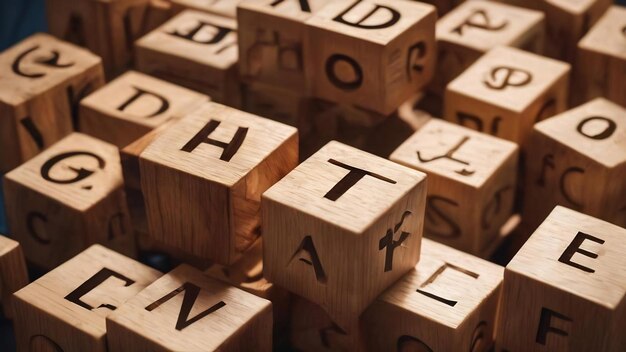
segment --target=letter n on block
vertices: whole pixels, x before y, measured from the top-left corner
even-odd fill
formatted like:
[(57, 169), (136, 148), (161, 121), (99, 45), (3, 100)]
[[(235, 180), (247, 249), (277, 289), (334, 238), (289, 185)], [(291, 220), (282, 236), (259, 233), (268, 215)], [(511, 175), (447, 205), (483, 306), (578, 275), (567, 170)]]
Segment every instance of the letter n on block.
[(109, 351), (127, 351), (131, 345), (134, 351), (259, 351), (268, 352), (272, 350), (272, 305), (269, 301), (207, 277), (202, 272), (187, 265), (183, 264), (156, 281), (126, 303), (108, 317), (106, 323), (108, 335)]
[(196, 256), (212, 260), (224, 265), (231, 264), (252, 244), (259, 233), (260, 217), (259, 210), (261, 194), (296, 166), (298, 158), (298, 140), (295, 128), (215, 103), (207, 103), (182, 119), (160, 135), (140, 154), (140, 174), (150, 234), (155, 239), (169, 246), (178, 248)]
[(497, 350), (520, 351), (626, 351), (626, 336), (623, 332), (626, 317), (626, 229), (558, 205), (533, 234), (507, 266), (505, 270), (502, 301), (499, 318), (500, 324), (497, 336)]
[(345, 330), (376, 297), (418, 262), (423, 225), (426, 190), (424, 174), (337, 142), (330, 142), (285, 177), (264, 194), (262, 206), (263, 217), (264, 273), (268, 280), (316, 303), (326, 310), (332, 320)]

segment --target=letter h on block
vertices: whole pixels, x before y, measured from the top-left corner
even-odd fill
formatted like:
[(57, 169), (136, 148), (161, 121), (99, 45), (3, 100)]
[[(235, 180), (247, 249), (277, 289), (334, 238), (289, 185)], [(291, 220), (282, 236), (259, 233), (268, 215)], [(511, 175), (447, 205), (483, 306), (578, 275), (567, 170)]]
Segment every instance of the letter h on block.
[(295, 128), (215, 103), (206, 103), (189, 115), (182, 118), (157, 137), (140, 155), (140, 168), (141, 188), (144, 195), (149, 233), (155, 240), (193, 255), (225, 265), (234, 263), (259, 235), (261, 194), (296, 166), (298, 158), (298, 140)]
[(505, 269), (502, 302), (499, 319), (500, 323), (497, 338), (497, 350), (520, 351), (624, 351), (626, 347), (626, 336), (623, 332), (626, 319), (626, 255), (626, 229), (563, 207), (557, 206), (519, 251)]
[(416, 264), (419, 258), (426, 190), (424, 174), (336, 142), (330, 142), (266, 192), (262, 201), (264, 253), (264, 272), (268, 280), (320, 305), (342, 329), (347, 330), (374, 298)]

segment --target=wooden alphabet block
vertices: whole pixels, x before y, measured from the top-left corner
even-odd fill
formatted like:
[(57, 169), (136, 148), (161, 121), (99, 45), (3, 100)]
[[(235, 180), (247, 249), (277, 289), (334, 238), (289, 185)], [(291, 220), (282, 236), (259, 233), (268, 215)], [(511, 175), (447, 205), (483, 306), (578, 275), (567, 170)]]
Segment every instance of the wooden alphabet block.
[(0, 235), (0, 300), (4, 317), (12, 319), (14, 315), (12, 294), (28, 284), (29, 279), (23, 252), (19, 243), (7, 237)]
[(146, 8), (144, 16), (141, 27), (140, 36), (144, 35), (160, 26), (172, 17), (172, 3), (168, 0), (150, 0)]
[(305, 58), (305, 71), (313, 96), (332, 101), (356, 105), (386, 115), (391, 113), (408, 98), (427, 84), (434, 74), (435, 54), (435, 32), (436, 12), (433, 6), (417, 2), (402, 0), (367, 0), (361, 1), (342, 0), (330, 2), (306, 21)]
[(497, 47), (484, 55), (447, 86), (444, 104), (444, 119), (467, 127), (518, 143), (523, 149), (527, 137), (535, 123), (565, 110), (567, 105), (570, 65), (510, 47)]
[(295, 167), (298, 160), (298, 136), (295, 128), (214, 103), (207, 103), (200, 108), (177, 122), (154, 140), (140, 155), (140, 167), (141, 187), (144, 194), (150, 235), (164, 244), (184, 250), (191, 254), (226, 265), (234, 263), (259, 235), (261, 194)]
[(137, 294), (152, 282), (161, 276), (159, 272), (131, 259), (98, 245), (94, 245), (14, 294), (16, 312), (14, 322), (18, 351), (107, 351), (106, 336), (107, 332), (105, 318), (123, 304), (127, 300)]
[(304, 64), (309, 53), (304, 52), (305, 21), (322, 8), (330, 0), (306, 0), (302, 1), (286, 0), (278, 1), (270, 0), (243, 2), (239, 5), (237, 14), (239, 37), (240, 67), (240, 75), (245, 81), (250, 82), (256, 81), (271, 85), (279, 86), (297, 92), (304, 92), (306, 88)]
[(103, 58), (103, 62), (106, 73), (109, 78), (117, 76), (131, 66), (133, 57), (133, 42), (141, 33), (144, 16), (150, 0), (114, 0), (110, 1), (88, 0), (76, 0), (72, 1), (60, 0), (46, 0), (46, 10), (48, 30), (52, 35), (72, 43), (86, 48)]
[(545, 32), (545, 21), (543, 12), (517, 7), (490, 1), (467, 1), (455, 8), (437, 22), (436, 34), (438, 55), (438, 63), (435, 76), (429, 87), (435, 94), (443, 95), (446, 85), (466, 69), (487, 51), (498, 46), (508, 46), (515, 47), (541, 54), (544, 46)]
[(207, 96), (137, 72), (129, 71), (82, 100), (80, 104), (80, 131), (122, 148), (169, 120), (183, 116), (208, 100)]
[(362, 319), (368, 346), (374, 351), (485, 351), (489, 351), (493, 344), (494, 335), (504, 269), (499, 266), (424, 238), (422, 245), (422, 255), (417, 266), (378, 298), (364, 313)]
[(424, 236), (467, 252), (483, 257), (488, 257), (502, 240), (499, 236), (501, 228), (513, 214), (515, 191), (517, 184), (518, 146), (513, 143), (437, 119), (431, 119), (391, 154), (391, 160), (428, 174), (428, 193), (427, 197)]
[(238, 58), (236, 21), (232, 19), (190, 10), (186, 10), (153, 31), (136, 41), (136, 68), (142, 72), (208, 95), (215, 101), (232, 105), (239, 105), (239, 91), (237, 73), (237, 66)]
[(6, 174), (4, 181), (5, 199), (10, 206), (6, 208), (8, 222), (15, 239), (20, 242), (29, 261), (44, 269), (53, 268), (81, 251), (91, 244), (100, 243), (129, 255), (134, 255), (134, 240), (122, 184), (122, 176), (117, 147), (80, 133), (73, 133), (21, 166)]
[(505, 269), (501, 304), (499, 312), (499, 324), (496, 351), (624, 351), (626, 347), (626, 336), (623, 332), (626, 319), (626, 264), (626, 230), (611, 224), (563, 207), (557, 206), (519, 251)]
[(5, 173), (21, 164), (72, 132), (73, 122), (77, 120), (78, 102), (86, 95), (104, 84), (104, 75), (100, 58), (84, 50), (45, 34), (36, 34), (31, 36), (0, 54), (0, 174)]
[(573, 92), (577, 97), (576, 101), (580, 103), (595, 97), (605, 97), (626, 107), (626, 68), (626, 7), (620, 6), (612, 6), (582, 40), (578, 43), (578, 52), (575, 77), (576, 85)]
[(271, 302), (207, 277), (198, 270), (183, 264), (159, 279), (124, 304), (112, 314), (107, 317), (107, 338), (110, 351), (127, 351), (129, 346), (136, 351), (272, 351), (272, 306)]
[(529, 141), (528, 157), (526, 163), (525, 189), (523, 219), (528, 229), (535, 229), (557, 204), (563, 205), (621, 226), (626, 226), (626, 185), (623, 181), (626, 177), (626, 109), (603, 98), (597, 98), (587, 103), (551, 118), (536, 125)]
[(262, 200), (264, 255), (264, 273), (269, 281), (285, 288), (321, 306), (344, 331), (380, 293), (414, 266), (419, 257), (426, 192), (424, 174), (337, 142), (330, 142), (264, 193)]
[(176, 13), (189, 9), (222, 16), (232, 18), (237, 18), (237, 5), (243, 1), (241, 0), (170, 0), (172, 4), (172, 10)]

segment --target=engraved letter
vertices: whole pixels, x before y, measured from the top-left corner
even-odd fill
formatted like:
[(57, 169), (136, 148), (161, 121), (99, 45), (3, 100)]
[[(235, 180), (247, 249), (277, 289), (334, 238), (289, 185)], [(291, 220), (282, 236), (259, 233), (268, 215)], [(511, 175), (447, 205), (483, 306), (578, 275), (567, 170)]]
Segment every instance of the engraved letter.
[[(471, 137), (464, 136), (460, 141), (447, 152), (444, 154), (427, 158), (422, 157), (421, 151), (417, 151), (417, 156), (420, 162), (426, 163), (441, 159), (448, 159), (453, 161), (464, 165), (469, 166), (469, 162), (462, 160), (454, 158), (454, 153), (460, 149)], [(472, 175), (476, 172), (472, 170), (467, 170), (465, 167), (460, 170), (455, 170), (456, 173), (464, 176), (468, 176)]]
[[(308, 0), (298, 0), (300, 7), (301, 11), (311, 13), (311, 10)], [(281, 4), (287, 0), (276, 0), (270, 4), (270, 6), (275, 7)]]
[[(213, 45), (221, 42), (232, 30), (232, 29), (202, 21), (199, 21), (197, 25), (187, 33), (182, 33), (177, 30), (173, 32), (168, 32), (168, 34), (184, 39), (200, 44)], [(194, 39), (195, 37), (204, 27), (211, 27), (215, 29), (215, 32), (211, 38), (203, 41)]]
[[(458, 203), (443, 197), (434, 195), (427, 197), (425, 231), (427, 234), (446, 238), (454, 238), (461, 235), (461, 228), (447, 215), (443, 211), (437, 203), (443, 203), (458, 207)], [(449, 231), (442, 231), (438, 229), (440, 221), (441, 220), (449, 227)]]
[(483, 82), (489, 88), (496, 90), (503, 90), (507, 87), (521, 87), (530, 83), (532, 79), (531, 73), (525, 70), (506, 66), (496, 66), (487, 75)]
[[(363, 73), (361, 68), (357, 61), (348, 56), (341, 54), (334, 54), (327, 59), (325, 66), (326, 74), (331, 83), (340, 89), (349, 91), (357, 89), (362, 85), (363, 79)], [(351, 67), (354, 74), (354, 79), (349, 81), (347, 80), (343, 80), (336, 75), (336, 66), (339, 62), (343, 62)]]
[[(395, 24), (400, 20), (401, 14), (397, 11), (387, 6), (380, 5), (376, 4), (372, 9), (357, 22), (351, 22), (344, 17), (349, 14), (348, 13), (357, 7), (361, 2), (361, 0), (358, 0), (349, 7), (344, 11), (334, 18), (333, 20), (341, 23), (347, 25), (359, 28), (368, 29), (379, 29), (391, 27)], [(379, 11), (386, 11), (390, 15), (389, 19), (385, 22), (380, 23), (376, 24), (362, 24), (366, 21), (371, 17)]]
[(579, 253), (583, 255), (594, 259), (598, 257), (598, 254), (585, 250), (580, 248), (580, 246), (585, 240), (589, 240), (601, 244), (602, 244), (606, 241), (588, 234), (582, 232), (578, 232), (576, 236), (572, 242), (568, 246), (559, 258), (558, 261), (560, 262), (589, 273), (594, 273), (595, 270), (582, 265), (571, 261), (572, 258), (575, 253)]
[[(87, 178), (96, 172), (95, 171), (86, 169), (82, 167), (78, 168), (69, 165), (67, 168), (75, 172), (75, 177), (68, 179), (53, 179), (50, 175), (51, 169), (58, 163), (64, 160), (77, 156), (88, 156), (94, 158), (98, 163), (98, 168), (103, 170), (106, 164), (104, 160), (99, 156), (90, 152), (82, 151), (77, 151), (73, 152), (67, 152), (59, 154), (51, 158), (42, 165), (40, 172), (42, 178), (48, 181), (59, 184), (70, 184), (78, 182)], [(92, 189), (89, 185), (86, 189)]]
[[(135, 281), (123, 275), (109, 269), (103, 268), (73, 291), (63, 298), (78, 305), (86, 309), (91, 310), (96, 308), (80, 300), (82, 297), (94, 289), (110, 277), (114, 277), (124, 282), (124, 287), (127, 287), (135, 283)], [(101, 305), (97, 308), (106, 308), (114, 311), (117, 307), (106, 303)]]
[(407, 335), (403, 335), (398, 338), (397, 343), (397, 352), (413, 352), (415, 351), (420, 352), (434, 352), (427, 344), (420, 340), (412, 336)]
[(492, 24), (490, 19), (485, 10), (481, 9), (475, 9), (459, 26), (453, 28), (451, 32), (463, 35), (463, 30), (466, 26), (471, 27), (477, 28), (490, 31), (498, 31), (504, 29), (508, 25), (508, 21), (504, 20), (499, 24)]
[(539, 325), (536, 337), (536, 342), (546, 346), (547, 333), (551, 332), (561, 336), (568, 336), (568, 333), (566, 331), (550, 326), (551, 319), (554, 315), (554, 317), (565, 321), (572, 322), (572, 319), (564, 315), (544, 307), (542, 307)]
[(326, 275), (318, 255), (311, 236), (306, 236), (301, 242), (298, 248), (293, 254), (289, 262), (290, 263), (294, 260), (299, 253), (304, 252), (307, 254), (307, 259), (300, 256), (297, 258), (304, 263), (313, 266), (316, 278), (318, 282), (322, 283), (326, 283), (327, 279)]
[[(615, 131), (618, 125), (614, 121), (608, 118), (599, 116), (589, 117), (584, 119), (579, 123), (577, 127), (577, 131), (582, 135), (591, 139), (600, 140), (606, 139), (610, 137)], [(603, 131), (592, 135), (589, 134), (584, 131), (585, 125), (592, 121), (602, 121), (606, 122), (606, 126)]]
[(328, 162), (335, 165), (351, 171), (330, 190), (326, 193), (324, 197), (333, 201), (336, 201), (360, 180), (366, 176), (370, 176), (385, 182), (396, 184), (396, 181), (390, 179), (381, 175), (348, 165), (340, 162), (333, 159), (329, 159)]
[(22, 125), (28, 132), (37, 146), (40, 150), (44, 148), (44, 142), (43, 137), (41, 133), (35, 124), (30, 116), (28, 116), (20, 120), (20, 122)]
[(36, 211), (28, 212), (27, 216), (26, 223), (29, 234), (38, 242), (44, 245), (51, 244), (51, 239), (45, 234), (41, 234), (38, 230), (37, 232), (36, 222), (47, 223), (47, 217), (43, 214)]
[(152, 96), (160, 101), (160, 107), (150, 114), (142, 116), (148, 118), (153, 117), (161, 114), (168, 110), (170, 104), (166, 98), (156, 93), (152, 92), (133, 86), (136, 92), (116, 109), (122, 112), (130, 105), (136, 101), (141, 97), (145, 95)]
[[(36, 51), (40, 48), (39, 45), (35, 45), (35, 46), (21, 53), (15, 60), (12, 64), (12, 71), (16, 74), (23, 77), (30, 78), (40, 78), (45, 76), (46, 72), (28, 73), (24, 72), (20, 67), (23, 60), (31, 53)], [(75, 64), (73, 62), (67, 63), (59, 63), (60, 53), (56, 50), (52, 50), (50, 58), (43, 58), (35, 59), (34, 62), (39, 64), (45, 66), (53, 68), (65, 68), (73, 66)]]
[(425, 66), (421, 63), (419, 61), (425, 57), (427, 52), (427, 48), (424, 41), (421, 41), (409, 47), (407, 56), (406, 71), (408, 81), (412, 81), (412, 72), (422, 72)]
[(210, 138), (209, 135), (219, 126), (221, 122), (216, 120), (210, 120), (194, 137), (185, 144), (181, 150), (190, 153), (202, 143), (206, 143), (224, 149), (219, 159), (229, 162), (241, 146), (247, 134), (248, 128), (238, 127), (237, 131), (231, 141), (227, 143)]
[[(470, 271), (448, 263), (444, 263), (435, 273), (420, 286), (421, 289), (432, 283), (448, 268), (455, 270), (462, 273), (475, 279), (479, 279), (479, 274)], [(432, 293), (427, 292), (417, 288), (416, 292), (428, 297), (436, 300), (452, 307), (456, 305), (457, 301), (447, 299), (436, 295)]]
[(385, 272), (393, 270), (392, 266), (393, 264), (393, 258), (394, 250), (399, 246), (407, 239), (410, 234), (409, 232), (402, 231), (398, 240), (394, 242), (393, 238), (394, 234), (398, 232), (404, 221), (407, 216), (411, 215), (411, 211), (405, 211), (402, 215), (400, 221), (395, 225), (393, 229), (388, 229), (385, 236), (379, 240), (379, 250), (386, 248), (384, 273)]

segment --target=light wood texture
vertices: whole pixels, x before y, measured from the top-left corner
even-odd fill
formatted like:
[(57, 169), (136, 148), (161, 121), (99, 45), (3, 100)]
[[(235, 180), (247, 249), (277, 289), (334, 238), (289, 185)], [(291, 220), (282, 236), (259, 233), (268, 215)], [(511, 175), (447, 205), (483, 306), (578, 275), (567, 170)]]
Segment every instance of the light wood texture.
[(537, 227), (555, 206), (559, 204), (611, 222), (621, 226), (626, 226), (626, 185), (623, 181), (626, 177), (626, 109), (603, 98), (597, 98), (585, 104), (551, 118), (536, 125), (531, 136), (529, 146), (529, 157), (526, 162), (525, 192), (523, 220), (531, 231)]
[(207, 96), (137, 72), (129, 71), (82, 100), (80, 104), (80, 131), (122, 148), (169, 120), (183, 116), (208, 100)]
[(498, 47), (488, 52), (448, 85), (445, 93), (444, 112), (444, 119), (517, 143), (523, 148), (534, 123), (564, 111), (567, 106), (570, 65), (510, 47)]
[(427, 198), (424, 236), (472, 254), (487, 258), (502, 240), (499, 236), (501, 228), (513, 214), (515, 192), (517, 184), (518, 149), (516, 144), (437, 119), (431, 119), (390, 155), (391, 160), (428, 174), (428, 194)]
[(419, 258), (426, 190), (424, 174), (337, 142), (330, 142), (263, 194), (262, 202), (264, 250), (264, 273), (268, 280), (320, 305), (344, 331), (381, 292), (415, 265)]
[(133, 233), (130, 224), (130, 219), (124, 195), (120, 163), (117, 147), (80, 133), (73, 133), (5, 176), (4, 185), (7, 215), (8, 224), (16, 240), (20, 242), (29, 261), (44, 269), (53, 268), (92, 244), (101, 243), (125, 254), (134, 255), (135, 250)]
[(94, 245), (14, 294), (16, 311), (15, 320), (16, 338), (19, 351), (107, 351), (105, 318), (123, 304), (127, 300), (137, 294), (148, 285), (161, 276), (159, 272), (131, 259), (98, 245)]
[(221, 103), (238, 106), (240, 101), (237, 73), (238, 52), (237, 47), (237, 26), (236, 21), (232, 19), (190, 10), (186, 10), (176, 16), (135, 42), (136, 52), (136, 66), (137, 70), (199, 92), (209, 95), (211, 99)]
[(272, 351), (272, 306), (271, 302), (205, 276), (198, 270), (183, 264), (159, 279), (128, 301), (107, 318), (107, 326), (109, 351), (127, 351), (130, 345), (136, 351)]
[(424, 238), (422, 245), (422, 255), (417, 266), (383, 294), (367, 309), (362, 318), (368, 347), (373, 351), (488, 351), (493, 343), (497, 313), (503, 277), (504, 268)]
[(501, 321), (497, 335), (497, 350), (552, 351), (624, 351), (626, 347), (626, 337), (623, 333), (626, 320), (626, 259), (626, 230), (611, 224), (559, 206), (545, 220), (506, 267), (499, 321)]
[(72, 131), (77, 109), (78, 101), (87, 94), (104, 84), (104, 75), (100, 58), (83, 49), (59, 40), (47, 34), (35, 34), (13, 46), (0, 54), (0, 174), (7, 172), (61, 139)]
[(352, 104), (387, 115), (391, 113), (410, 96), (424, 87), (431, 79), (434, 73), (435, 57), (435, 33), (436, 9), (431, 5), (403, 0), (368, 0), (357, 2), (350, 0), (331, 1), (306, 22), (305, 49), (305, 72), (313, 96), (337, 102)]
[(7, 237), (0, 235), (0, 296), (3, 316), (10, 319), (14, 317), (13, 302), (12, 294), (28, 284), (29, 279), (23, 252), (19, 243)]
[(110, 0), (106, 1), (92, 0), (46, 0), (46, 10), (48, 30), (54, 36), (84, 47), (102, 57), (105, 70), (109, 78), (117, 76), (131, 66), (133, 57), (133, 42), (140, 35), (145, 13), (150, 0)]
[(330, 0), (314, 0), (300, 1), (288, 0), (282, 1), (268, 0), (240, 2), (237, 11), (238, 28), (239, 34), (240, 73), (243, 80), (250, 82), (258, 81), (266, 84), (279, 86), (297, 92), (305, 92), (306, 87), (305, 76), (305, 62), (310, 53), (304, 51), (305, 21), (322, 8)]
[(575, 76), (576, 87), (573, 92), (577, 98), (576, 101), (580, 103), (595, 97), (605, 97), (626, 107), (626, 68), (626, 7), (620, 6), (612, 6), (582, 40), (579, 42)]
[(215, 103), (207, 103), (200, 108), (177, 122), (154, 140), (140, 155), (141, 186), (144, 194), (150, 235), (166, 245), (177, 247), (194, 255), (226, 265), (234, 263), (242, 253), (259, 236), (260, 216), (259, 211), (261, 194), (296, 166), (298, 157), (298, 136), (295, 128)]
[(540, 54), (543, 52), (545, 33), (545, 18), (542, 12), (531, 10), (490, 1), (466, 1), (455, 8), (444, 17), (437, 21), (436, 32), (438, 59), (435, 76), (429, 87), (436, 94), (443, 95), (446, 85), (455, 78), (486, 52), (498, 46), (509, 46), (519, 48)]
[[(235, 19), (237, 16), (237, 5), (243, 1), (241, 0), (170, 0), (172, 4), (172, 10), (177, 13), (187, 9), (195, 10), (227, 17)], [(260, 0), (252, 0), (256, 2)]]

